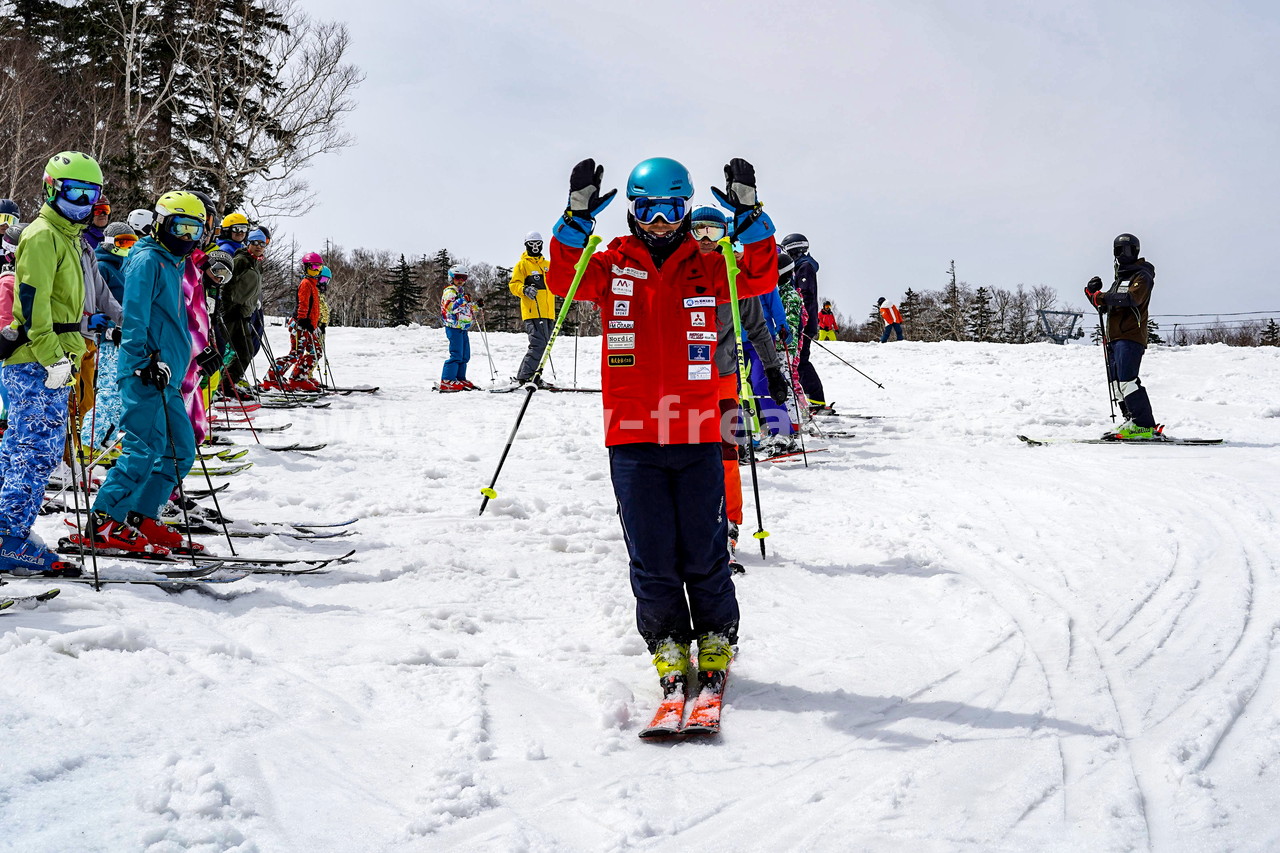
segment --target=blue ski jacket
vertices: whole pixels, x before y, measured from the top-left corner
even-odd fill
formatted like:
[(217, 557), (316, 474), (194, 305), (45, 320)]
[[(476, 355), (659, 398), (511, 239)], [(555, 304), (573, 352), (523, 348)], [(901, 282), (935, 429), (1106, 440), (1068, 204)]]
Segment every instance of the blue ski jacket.
[(186, 259), (168, 252), (155, 238), (147, 236), (137, 242), (124, 264), (125, 296), (117, 376), (121, 379), (132, 376), (134, 372), (146, 366), (153, 352), (171, 368), (170, 386), (180, 387), (189, 367), (192, 347), (182, 287), (182, 279)]

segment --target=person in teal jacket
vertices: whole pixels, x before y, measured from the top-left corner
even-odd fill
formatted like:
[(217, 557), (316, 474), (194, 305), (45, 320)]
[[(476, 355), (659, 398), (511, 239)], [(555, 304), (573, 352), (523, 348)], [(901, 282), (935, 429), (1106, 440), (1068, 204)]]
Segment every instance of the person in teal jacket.
[(81, 234), (101, 194), (103, 178), (98, 162), (84, 153), (68, 151), (57, 154), (47, 163), (44, 178), (45, 202), (36, 220), (23, 230), (18, 248), (12, 323), (0, 332), (0, 357), (5, 360), (3, 378), (10, 400), (9, 427), (0, 446), (0, 570), (21, 573), (37, 572), (79, 574), (78, 566), (62, 561), (31, 532), (49, 477), (61, 457), (67, 436), (69, 386), (86, 345), (80, 329), (85, 293), (80, 251)]
[(179, 387), (188, 370), (192, 347), (181, 281), (189, 253), (201, 243), (205, 226), (204, 204), (188, 191), (166, 193), (156, 204), (157, 222), (153, 234), (137, 242), (125, 263), (125, 300), (117, 375), (124, 410), (120, 425), (125, 434), (122, 454), (110, 470), (94, 504), (93, 537), (98, 548), (163, 554), (181, 547), (183, 537), (158, 522), (159, 511), (195, 461), (194, 433)]

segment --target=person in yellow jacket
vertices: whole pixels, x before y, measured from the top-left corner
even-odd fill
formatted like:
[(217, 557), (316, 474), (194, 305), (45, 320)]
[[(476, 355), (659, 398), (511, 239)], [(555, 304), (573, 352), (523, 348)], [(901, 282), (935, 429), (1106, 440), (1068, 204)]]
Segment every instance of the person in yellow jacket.
[(543, 238), (539, 232), (533, 231), (526, 235), (524, 252), (514, 267), (509, 287), (512, 293), (521, 299), (521, 314), (529, 339), (529, 346), (514, 380), (522, 384), (531, 380), (540, 362), (553, 330), (556, 313), (555, 295), (547, 289), (545, 281), (549, 266), (549, 260), (543, 256)]

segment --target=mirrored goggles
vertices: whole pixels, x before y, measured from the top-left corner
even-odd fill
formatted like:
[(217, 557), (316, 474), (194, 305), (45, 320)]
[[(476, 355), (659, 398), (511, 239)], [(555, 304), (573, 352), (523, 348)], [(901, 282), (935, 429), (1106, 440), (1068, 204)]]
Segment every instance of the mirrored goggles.
[(241, 234), (241, 239), (250, 232), (248, 225), (236, 224), (238, 225), (229, 226), (226, 230), (231, 235)]
[(232, 270), (224, 264), (220, 263), (209, 264), (206, 270), (210, 277), (219, 283), (224, 285), (228, 283), (232, 277)]
[(118, 235), (113, 238), (113, 245), (117, 248), (128, 249), (134, 246), (137, 241), (137, 237), (134, 235)]
[(699, 240), (705, 240), (717, 241), (723, 238), (726, 233), (726, 226), (722, 224), (713, 222), (695, 223), (692, 227), (692, 232), (695, 238)]
[(54, 182), (55, 190), (69, 203), (73, 205), (95, 205), (101, 196), (102, 187), (97, 184), (71, 179), (61, 179)]
[(465, 274), (457, 274), (451, 277), (452, 282), (460, 283), (464, 283), (468, 280), (469, 276)]
[(253, 241), (249, 241), (248, 244), (250, 246), (266, 247), (266, 240), (255, 240)]
[(110, 203), (100, 202), (93, 206), (92, 213), (94, 217), (109, 215), (112, 209)]
[(180, 239), (195, 241), (200, 240), (204, 232), (204, 220), (182, 215), (171, 216), (166, 228), (170, 234)]
[(17, 224), (19, 220), (17, 215), (5, 213), (7, 214), (0, 214), (0, 225), (5, 225), (12, 226)]
[(660, 218), (671, 224), (679, 224), (683, 219), (688, 209), (688, 203), (686, 199), (675, 197), (639, 197), (631, 201), (630, 211), (637, 221), (643, 224), (649, 224)]

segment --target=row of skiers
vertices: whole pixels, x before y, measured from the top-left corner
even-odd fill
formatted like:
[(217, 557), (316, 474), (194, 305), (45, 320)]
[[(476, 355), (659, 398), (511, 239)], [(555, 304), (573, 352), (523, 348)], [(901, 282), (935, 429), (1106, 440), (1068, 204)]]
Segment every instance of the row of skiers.
[[(67, 151), (49, 159), (43, 181), (44, 202), (33, 221), (22, 226), (16, 204), (0, 201), (5, 257), (0, 282), (0, 376), (7, 421), (0, 445), (0, 571), (78, 574), (79, 566), (63, 560), (31, 531), (54, 471), (105, 462), (111, 466), (93, 502), (87, 533), (96, 547), (161, 555), (188, 547), (177, 532), (160, 522), (161, 513), (194, 463), (197, 445), (209, 438), (209, 414), (220, 384), (226, 396), (245, 398), (244, 374), (264, 340), (259, 265), (270, 239), (269, 231), (240, 213), (229, 214), (219, 225), (210, 197), (194, 189), (163, 193), (152, 211), (136, 210), (123, 222), (112, 222), (100, 164), (82, 152)], [(321, 299), (325, 269), (318, 255), (305, 256), (298, 315), (292, 322), (294, 349), (272, 366), (268, 382), (299, 388), (315, 367), (316, 334), (327, 322)]]

